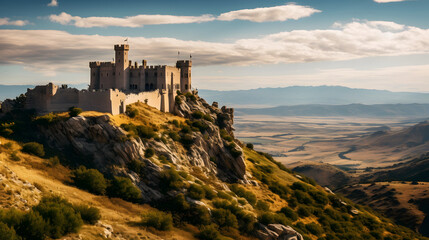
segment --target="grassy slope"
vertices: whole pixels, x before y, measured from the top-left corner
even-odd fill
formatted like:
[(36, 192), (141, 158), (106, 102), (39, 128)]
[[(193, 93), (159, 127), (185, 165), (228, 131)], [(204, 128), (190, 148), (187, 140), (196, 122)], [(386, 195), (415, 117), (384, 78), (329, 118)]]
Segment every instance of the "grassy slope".
[[(47, 166), (47, 160), (31, 155), (19, 152), (18, 156), (22, 159), (17, 162), (9, 159), (10, 154), (15, 150), (20, 149), (19, 143), (0, 137), (1, 144), (11, 142), (13, 145), (11, 149), (1, 148), (0, 159), (2, 165), (7, 167), (17, 174), (18, 177), (24, 181), (28, 181), (38, 187), (42, 191), (42, 195), (55, 194), (62, 196), (73, 203), (85, 203), (96, 207), (100, 209), (102, 217), (101, 222), (112, 225), (113, 229), (127, 239), (137, 239), (141, 236), (147, 236), (151, 239), (193, 239), (193, 234), (179, 229), (175, 229), (167, 233), (155, 231), (148, 231), (136, 225), (140, 218), (141, 213), (152, 209), (151, 206), (134, 204), (115, 198), (111, 199), (105, 196), (97, 196), (69, 185), (66, 183), (70, 174), (70, 170), (60, 165), (53, 167)], [(84, 225), (83, 229), (79, 233), (86, 239), (103, 239), (100, 235), (103, 229), (96, 226)], [(2, 202), (2, 208), (9, 204)]]
[[(100, 208), (102, 215), (102, 221), (113, 226), (115, 232), (119, 232), (129, 240), (142, 234), (151, 238), (178, 239), (193, 239), (193, 234), (199, 230), (189, 225), (168, 232), (148, 231), (136, 226), (140, 213), (151, 210), (151, 206), (133, 204), (117, 199), (110, 199), (104, 196), (96, 196), (68, 185), (70, 170), (62, 166), (50, 167), (46, 165), (46, 160), (22, 153), (17, 154), (23, 159), (18, 162), (10, 161), (9, 157), (13, 150), (9, 149), (1, 155), (3, 161), (23, 179), (42, 187), (45, 194), (53, 193), (61, 195), (74, 203), (83, 202)], [(289, 206), (296, 211), (298, 207), (291, 206), (291, 200), (295, 199), (295, 191), (290, 186), (296, 182), (302, 182), (309, 192), (318, 193), (324, 196), (328, 195), (323, 188), (305, 183), (310, 181), (287, 170), (278, 168), (279, 166), (263, 155), (247, 148), (243, 148), (248, 171), (256, 177), (251, 179), (257, 181), (259, 186), (242, 185), (247, 189), (252, 191), (259, 200), (264, 200), (269, 203), (269, 212), (273, 213), (279, 211), (282, 207)], [(354, 223), (355, 217), (349, 213), (347, 208), (343, 206), (334, 206), (331, 201), (326, 205), (309, 204), (314, 212), (307, 217), (300, 216), (297, 220), (286, 220), (286, 223), (291, 225), (305, 235), (306, 239), (323, 239), (330, 230), (331, 226), (322, 226), (326, 229), (317, 236), (306, 229), (305, 224), (313, 223), (320, 226), (321, 222), (320, 215), (326, 209), (331, 209), (339, 216), (348, 220), (335, 219), (330, 221), (341, 225), (341, 230), (351, 234), (355, 231), (370, 233), (369, 227)], [(111, 116), (112, 124), (119, 126), (124, 123), (132, 123), (136, 125), (144, 125), (159, 128), (161, 132), (175, 127), (166, 123), (173, 120), (185, 121), (185, 119), (169, 114), (162, 113), (142, 103), (138, 103), (134, 107), (138, 109), (139, 113), (135, 118), (130, 118), (124, 115)], [(342, 199), (352, 208), (357, 208), (367, 218), (375, 221), (376, 230), (386, 237), (392, 237), (392, 239), (417, 239), (411, 238), (394, 237), (398, 235), (413, 235), (410, 230), (400, 228), (366, 208), (355, 205), (348, 200)], [(204, 177), (191, 168), (188, 172), (202, 181), (206, 184), (210, 184), (215, 190), (220, 190), (219, 183), (216, 179)], [(93, 239), (99, 238), (98, 234), (101, 229), (93, 226), (86, 226), (80, 233)], [(281, 196), (270, 190), (274, 183), (281, 185), (286, 193)], [(97, 116), (106, 114), (92, 112), (84, 112), (81, 116)], [(253, 210), (260, 217), (267, 210)], [(18, 143), (14, 143), (12, 148), (19, 149)], [(203, 199), (210, 206), (214, 206), (209, 200)], [(179, 146), (179, 150), (185, 154), (185, 149)], [(297, 204), (301, 207), (306, 204)], [(2, 142), (8, 141), (2, 138)]]

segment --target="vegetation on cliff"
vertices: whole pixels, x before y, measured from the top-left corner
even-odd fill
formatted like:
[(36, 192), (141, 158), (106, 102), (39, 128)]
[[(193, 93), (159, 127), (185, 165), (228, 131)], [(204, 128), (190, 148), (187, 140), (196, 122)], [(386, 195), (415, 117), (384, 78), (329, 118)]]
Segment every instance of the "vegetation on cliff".
[[(31, 118), (29, 122), (35, 126), (32, 141), (42, 142), (47, 150), (46, 159), (57, 153), (64, 164), (68, 166), (71, 178), (61, 180), (98, 195), (97, 199), (118, 198), (137, 203), (132, 207), (147, 203), (151, 206), (143, 211), (131, 213), (140, 219), (123, 223), (122, 227), (146, 227), (155, 234), (163, 234), (157, 231), (188, 232), (187, 238), (212, 239), (275, 239), (280, 236), (294, 236), (301, 239), (423, 239), (420, 235), (404, 227), (398, 226), (367, 207), (355, 204), (346, 198), (330, 193), (310, 179), (293, 172), (274, 160), (270, 155), (253, 150), (251, 145), (245, 145), (233, 137), (233, 110), (226, 108), (219, 109), (215, 104), (211, 106), (198, 96), (188, 94), (177, 96), (175, 115), (160, 112), (142, 103), (137, 103), (127, 109), (127, 113), (116, 116), (108, 116), (100, 113), (84, 112), (76, 117), (69, 118), (67, 113)], [(64, 231), (50, 229), (47, 237), (75, 231), (83, 222), (94, 223), (94, 216), (99, 216), (108, 211), (103, 207), (101, 213), (85, 207), (74, 207), (58, 200), (63, 206), (71, 206), (75, 214), (81, 211), (92, 214), (81, 214), (70, 223), (78, 223)], [(0, 230), (12, 232), (15, 227), (7, 223), (7, 228), (0, 225)], [(12, 129), (15, 139), (19, 139), (19, 131)], [(72, 215), (72, 210), (67, 210), (65, 215)], [(100, 200), (99, 205), (103, 205), (105, 200)], [(41, 217), (46, 221), (42, 210)]]

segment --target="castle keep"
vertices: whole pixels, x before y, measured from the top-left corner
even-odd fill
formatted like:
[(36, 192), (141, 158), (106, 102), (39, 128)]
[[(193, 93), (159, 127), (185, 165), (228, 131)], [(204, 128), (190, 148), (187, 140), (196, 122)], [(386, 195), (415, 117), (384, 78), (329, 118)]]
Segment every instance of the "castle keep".
[(92, 111), (107, 112), (115, 115), (125, 112), (126, 106), (138, 101), (143, 102), (162, 111), (167, 112), (173, 111), (177, 91), (188, 92), (191, 90), (191, 73), (192, 61), (188, 60), (181, 60), (176, 62), (176, 66), (159, 65), (157, 66), (147, 66), (147, 60), (142, 60), (141, 65), (128, 59), (129, 45), (114, 45), (115, 55), (115, 60), (112, 62), (90, 62), (90, 84), (88, 90), (78, 90), (73, 88), (69, 88), (65, 85), (60, 87), (51, 83), (43, 86), (37, 86), (33, 89), (27, 89), (25, 108), (30, 109), (34, 109), (40, 113), (45, 113), (61, 111), (66, 111), (72, 106), (81, 108), (85, 111)]

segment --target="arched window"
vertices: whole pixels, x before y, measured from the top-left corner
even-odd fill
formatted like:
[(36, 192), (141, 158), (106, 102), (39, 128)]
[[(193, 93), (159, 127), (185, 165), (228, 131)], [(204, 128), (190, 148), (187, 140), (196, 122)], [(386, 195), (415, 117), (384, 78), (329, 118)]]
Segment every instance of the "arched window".
[(149, 84), (147, 82), (145, 85), (145, 90), (149, 90)]
[(185, 89), (188, 90), (188, 84), (185, 84)]
[(153, 90), (154, 88), (154, 86), (152, 82), (150, 85), (150, 90)]

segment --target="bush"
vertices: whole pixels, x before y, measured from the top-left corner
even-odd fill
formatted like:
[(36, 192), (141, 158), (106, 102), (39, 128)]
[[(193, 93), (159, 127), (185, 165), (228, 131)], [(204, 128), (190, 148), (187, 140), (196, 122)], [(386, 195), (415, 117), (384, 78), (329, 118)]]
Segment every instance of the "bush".
[(22, 151), (27, 153), (35, 155), (39, 157), (43, 157), (45, 154), (43, 145), (36, 142), (28, 142), (23, 145)]
[(141, 161), (135, 160), (131, 160), (127, 165), (128, 169), (136, 173), (140, 176), (143, 176), (144, 174), (145, 167), (145, 163)]
[(170, 214), (159, 211), (152, 211), (144, 213), (143, 213), (141, 217), (141, 225), (144, 226), (148, 227), (152, 227), (158, 230), (165, 231), (172, 229), (173, 223), (172, 215)]
[(238, 224), (237, 219), (235, 215), (231, 213), (231, 211), (224, 209), (214, 209), (216, 210), (212, 210), (212, 216), (213, 222), (215, 222), (218, 226), (223, 227), (227, 227), (238, 228)]
[(300, 206), (297, 211), (297, 212), (300, 217), (309, 217), (312, 213), (312, 209), (308, 207), (304, 206)]
[(237, 196), (245, 198), (248, 202), (250, 204), (253, 206), (254, 206), (257, 200), (256, 195), (252, 192), (247, 190), (241, 186), (237, 184), (234, 184), (230, 186), (230, 188)]
[(80, 108), (73, 107), (69, 108), (69, 116), (71, 117), (75, 117), (82, 113), (82, 109)]
[(107, 186), (107, 182), (102, 173), (95, 169), (86, 169), (86, 167), (82, 166), (79, 167), (79, 168), (73, 171), (73, 174), (72, 178), (74, 182), (75, 185), (80, 188), (88, 191), (95, 194), (101, 195), (105, 194)]
[(80, 213), (82, 219), (85, 223), (93, 225), (98, 222), (98, 221), (101, 217), (100, 211), (98, 208), (82, 204), (80, 205), (74, 206), (74, 208), (76, 211), (76, 212)]
[(290, 223), (282, 213), (275, 213), (269, 212), (265, 212), (258, 216), (258, 221), (263, 224), (265, 225), (272, 224), (278, 224), (289, 225), (289, 223)]
[(178, 142), (176, 141), (180, 141), (180, 135), (176, 132), (172, 131), (171, 130), (168, 134), (172, 140)]
[(306, 229), (312, 234), (316, 236), (318, 236), (322, 235), (323, 231), (322, 227), (319, 225), (315, 223), (310, 223), (305, 225)]
[(163, 191), (167, 191), (172, 189), (177, 190), (178, 190), (184, 186), (184, 183), (181, 177), (177, 171), (175, 169), (171, 168), (172, 169), (163, 170), (160, 174), (160, 186)]
[(202, 185), (202, 187), (204, 190), (205, 194), (205, 198), (209, 199), (210, 200), (211, 200), (217, 196), (216, 192), (209, 186), (207, 185)]
[(204, 117), (204, 113), (200, 111), (195, 111), (192, 113), (192, 117), (196, 119), (202, 119)]
[(254, 149), (254, 145), (252, 143), (248, 143), (247, 142), (246, 147), (252, 150)]
[(68, 233), (73, 233), (77, 232), (83, 224), (82, 218), (79, 213), (75, 211), (72, 204), (58, 196), (52, 196), (50, 197), (44, 197), (37, 206), (33, 207), (33, 210), (40, 214), (43, 218), (48, 224), (46, 226), (49, 237), (54, 238), (58, 238)]
[[(31, 211), (26, 214), (23, 217), (19, 224), (19, 225), (16, 226), (16, 230), (19, 235), (25, 239), (32, 240), (43, 240), (45, 239), (48, 232), (48, 225), (39, 213), (34, 211)], [(59, 224), (57, 223), (52, 223), (55, 224)]]
[(13, 228), (9, 228), (7, 224), (0, 222), (0, 240), (18, 240), (20, 239), (16, 234), (15, 230)]
[(115, 176), (111, 182), (111, 183), (107, 190), (109, 196), (112, 197), (116, 197), (121, 198), (128, 201), (134, 202), (138, 202), (141, 198), (141, 193), (140, 189), (135, 186), (131, 181), (129, 178)]
[(154, 138), (156, 134), (153, 128), (148, 126), (138, 125), (140, 126), (136, 126), (136, 128), (137, 134), (141, 137), (139, 138), (148, 139)]
[(147, 148), (145, 151), (145, 156), (146, 158), (150, 158), (150, 157), (154, 156), (155, 152), (156, 151), (152, 148)]
[(232, 196), (227, 193), (224, 191), (220, 191), (217, 193), (217, 197), (222, 198), (220, 199), (232, 200)]
[(201, 240), (219, 240), (221, 239), (220, 234), (215, 225), (208, 225), (210, 226), (206, 226), (202, 227), (201, 231), (196, 235), (197, 238)]
[(53, 167), (54, 167), (60, 164), (60, 160), (58, 156), (54, 156), (54, 157), (49, 158), (47, 162), (47, 165)]
[(207, 208), (207, 207), (196, 205), (194, 205), (188, 210), (186, 214), (188, 216), (184, 219), (186, 220), (190, 223), (194, 225), (207, 225), (211, 223), (211, 216), (209, 211)]
[(229, 142), (232, 142), (234, 140), (230, 134), (224, 129), (220, 129), (220, 134), (221, 138)]
[(292, 209), (288, 207), (284, 207), (279, 211), (285, 215), (285, 217), (286, 217), (294, 221), (296, 221), (298, 218), (298, 216), (295, 211), (292, 210)]
[(255, 207), (257, 207), (255, 208), (263, 211), (269, 211), (269, 205), (266, 201), (260, 200), (258, 200)]
[(126, 108), (126, 114), (131, 118), (133, 118), (137, 116), (138, 114), (138, 110), (129, 105)]
[(188, 196), (194, 199), (199, 200), (200, 200), (205, 197), (205, 192), (203, 188), (199, 185), (196, 184), (192, 184), (188, 190)]

